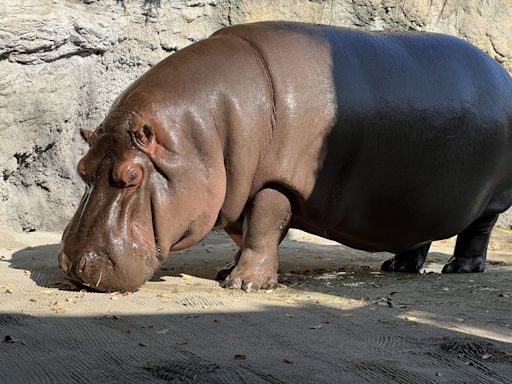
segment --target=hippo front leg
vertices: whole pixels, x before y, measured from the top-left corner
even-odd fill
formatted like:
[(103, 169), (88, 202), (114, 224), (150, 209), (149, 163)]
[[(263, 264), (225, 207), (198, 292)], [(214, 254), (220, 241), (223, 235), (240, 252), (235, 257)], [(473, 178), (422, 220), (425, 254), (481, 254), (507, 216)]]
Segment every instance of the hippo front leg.
[(278, 251), (279, 244), (287, 232), (291, 216), (291, 207), (289, 199), (277, 189), (267, 188), (259, 191), (247, 208), (243, 225), (242, 246), (239, 259), (236, 265), (224, 282), (224, 287), (237, 289), (238, 288), (248, 291), (263, 289), (275, 289), (277, 285)]

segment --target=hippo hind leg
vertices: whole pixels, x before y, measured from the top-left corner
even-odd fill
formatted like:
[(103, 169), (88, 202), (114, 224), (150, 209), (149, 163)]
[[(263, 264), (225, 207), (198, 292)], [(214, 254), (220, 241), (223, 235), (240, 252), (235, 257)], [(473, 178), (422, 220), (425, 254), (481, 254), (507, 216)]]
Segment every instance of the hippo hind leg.
[(422, 246), (414, 249), (401, 252), (397, 254), (391, 258), (385, 261), (381, 266), (381, 270), (391, 272), (399, 272), (416, 273), (420, 270), (426, 259), (431, 242), (430, 242)]
[(483, 272), (485, 268), (485, 263), (488, 245), (492, 229), (499, 215), (487, 215), (481, 217), (473, 222), (468, 228), (458, 234), (455, 248), (454, 255), (444, 267), (442, 272), (445, 273)]

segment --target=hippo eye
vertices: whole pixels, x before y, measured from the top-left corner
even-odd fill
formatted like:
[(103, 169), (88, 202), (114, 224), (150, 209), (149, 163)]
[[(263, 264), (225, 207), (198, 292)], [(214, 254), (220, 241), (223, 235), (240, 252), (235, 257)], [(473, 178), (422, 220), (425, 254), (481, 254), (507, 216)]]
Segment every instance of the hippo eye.
[(129, 166), (125, 171), (123, 179), (124, 183), (124, 187), (134, 187), (138, 185), (141, 181), (142, 177), (142, 171), (139, 167), (135, 166)]
[(130, 184), (131, 184), (137, 179), (138, 175), (137, 171), (133, 170), (129, 173), (127, 181), (129, 185)]
[(143, 176), (143, 171), (140, 165), (132, 162), (126, 162), (116, 167), (115, 171), (112, 175), (113, 181), (113, 185), (123, 188), (127, 188), (134, 187), (138, 186), (142, 180)]

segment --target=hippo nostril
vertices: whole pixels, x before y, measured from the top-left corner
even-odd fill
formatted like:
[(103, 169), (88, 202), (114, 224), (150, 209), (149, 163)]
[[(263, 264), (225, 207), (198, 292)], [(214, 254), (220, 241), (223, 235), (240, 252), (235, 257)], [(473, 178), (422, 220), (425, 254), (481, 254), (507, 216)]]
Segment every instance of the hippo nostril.
[(58, 261), (59, 267), (62, 271), (64, 274), (68, 274), (69, 268), (69, 260), (65, 254), (64, 251), (60, 251), (58, 255)]
[(86, 257), (84, 256), (82, 256), (79, 261), (78, 268), (80, 272), (83, 272), (85, 268), (86, 264)]

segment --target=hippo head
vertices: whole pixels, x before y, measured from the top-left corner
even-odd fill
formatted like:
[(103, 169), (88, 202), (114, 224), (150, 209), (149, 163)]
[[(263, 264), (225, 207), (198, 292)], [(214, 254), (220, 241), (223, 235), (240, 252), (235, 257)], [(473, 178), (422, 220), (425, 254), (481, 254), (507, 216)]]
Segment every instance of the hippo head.
[[(214, 152), (200, 153), (193, 140), (180, 129), (169, 130), (150, 118), (134, 112), (112, 112), (96, 131), (81, 131), (82, 136), (89, 145), (89, 150), (78, 164), (78, 173), (86, 184), (85, 192), (74, 216), (64, 231), (61, 250), (58, 257), (60, 268), (69, 280), (79, 285), (84, 285), (100, 291), (131, 291), (139, 287), (152, 276), (153, 272), (170, 251), (183, 249), (201, 240), (214, 226), (225, 195), (225, 173), (221, 158), (208, 155)], [(217, 142), (213, 138), (207, 138), (214, 150)]]

